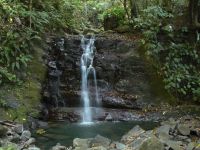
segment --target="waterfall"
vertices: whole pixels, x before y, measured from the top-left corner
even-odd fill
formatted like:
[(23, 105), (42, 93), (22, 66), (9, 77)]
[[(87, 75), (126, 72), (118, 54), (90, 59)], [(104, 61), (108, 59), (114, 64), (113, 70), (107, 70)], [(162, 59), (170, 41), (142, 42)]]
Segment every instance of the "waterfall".
[(90, 88), (89, 90), (90, 85), (88, 81), (90, 80), (89, 75), (89, 74), (93, 74), (93, 76), (92, 77), (95, 88), (95, 100), (98, 105), (100, 104), (98, 94), (97, 82), (96, 77), (96, 71), (94, 67), (93, 66), (94, 52), (95, 48), (94, 43), (95, 39), (93, 36), (89, 39), (88, 39), (83, 36), (81, 42), (81, 47), (83, 51), (83, 53), (81, 57), (81, 73), (82, 77), (81, 88), (81, 98), (84, 104), (84, 111), (82, 116), (83, 120), (82, 121), (83, 123), (87, 123), (92, 122), (92, 116), (90, 104)]

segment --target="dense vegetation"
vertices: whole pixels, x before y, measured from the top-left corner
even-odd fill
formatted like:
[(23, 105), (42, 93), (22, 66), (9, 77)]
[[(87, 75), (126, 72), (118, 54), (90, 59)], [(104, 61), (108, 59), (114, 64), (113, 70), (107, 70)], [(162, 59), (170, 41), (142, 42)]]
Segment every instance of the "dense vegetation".
[[(139, 39), (138, 39), (140, 47), (139, 50), (144, 54), (148, 61), (154, 64), (158, 74), (162, 77), (165, 84), (165, 88), (177, 98), (184, 100), (189, 100), (200, 101), (200, 80), (199, 76), (200, 72), (200, 55), (199, 50), (200, 46), (199, 21), (199, 1), (181, 1), (177, 0), (167, 1), (162, 0), (158, 1), (144, 1), (138, 2), (134, 0), (129, 1), (125, 0), (121, 2), (121, 10), (123, 7), (124, 13), (119, 9), (119, 5), (112, 7), (112, 10), (107, 11), (107, 16), (118, 18), (118, 19), (123, 25), (128, 24), (132, 32), (141, 34)], [(126, 18), (124, 17), (126, 14)]]
[(76, 9), (78, 9), (77, 6), (75, 7), (76, 2), (58, 1), (48, 1), (50, 0), (42, 1), (38, 0), (34, 1), (6, 0), (0, 0), (0, 32), (1, 36), (0, 41), (1, 41), (0, 50), (0, 58), (1, 56), (0, 65), (1, 69), (0, 70), (0, 83), (4, 82), (16, 82), (20, 76), (20, 72), (26, 68), (31, 58), (31, 47), (32, 47), (31, 43), (36, 39), (41, 39), (42, 33), (49, 31), (57, 31), (57, 29), (68, 29), (76, 18), (72, 19), (71, 13)]
[(25, 77), (26, 69), (32, 57), (33, 51), (33, 42), (37, 40), (41, 40), (44, 35), (48, 33), (57, 33), (63, 31), (67, 33), (78, 33), (86, 29), (92, 28), (96, 28), (109, 30), (114, 30), (121, 27), (126, 27), (124, 32), (131, 32), (131, 34), (140, 34), (138, 41), (140, 45), (140, 49), (145, 55), (147, 59), (153, 63), (158, 73), (163, 79), (166, 89), (176, 97), (180, 99), (200, 101), (200, 53), (199, 14), (199, 0), (144, 0), (140, 1), (132, 0), (103, 0), (99, 1), (87, 0), (83, 1), (75, 0), (0, 0), (0, 84), (17, 83)]

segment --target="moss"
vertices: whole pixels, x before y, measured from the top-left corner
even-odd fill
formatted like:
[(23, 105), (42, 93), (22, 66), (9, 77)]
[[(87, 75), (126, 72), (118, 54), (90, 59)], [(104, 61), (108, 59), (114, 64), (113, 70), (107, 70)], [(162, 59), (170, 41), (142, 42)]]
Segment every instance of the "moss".
[(33, 58), (29, 65), (28, 72), (28, 76), (24, 82), (20, 85), (7, 85), (3, 87), (1, 87), (0, 92), (0, 99), (10, 103), (16, 103), (20, 105), (16, 108), (12, 108), (2, 109), (2, 110), (0, 114), (0, 119), (4, 119), (11, 120), (17, 119), (18, 121), (22, 121), (26, 120), (27, 115), (36, 116), (37, 116), (38, 112), (41, 98), (42, 82), (44, 81), (46, 72), (46, 68), (42, 60), (41, 56), (43, 55), (43, 51), (41, 47), (35, 47), (34, 50)]

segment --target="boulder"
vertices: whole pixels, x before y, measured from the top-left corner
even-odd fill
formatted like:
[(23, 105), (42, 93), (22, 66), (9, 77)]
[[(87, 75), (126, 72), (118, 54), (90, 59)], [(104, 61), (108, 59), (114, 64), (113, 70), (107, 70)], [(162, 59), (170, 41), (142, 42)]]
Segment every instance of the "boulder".
[(170, 125), (163, 125), (159, 127), (156, 129), (156, 134), (159, 139), (163, 141), (170, 139), (170, 134), (169, 136), (170, 128), (171, 128)]
[(139, 126), (138, 125), (136, 126), (129, 131), (128, 133), (123, 136), (122, 135), (121, 141), (122, 143), (127, 144), (131, 142), (140, 135), (146, 131), (144, 130)]
[(1, 125), (0, 126), (0, 137), (2, 137), (6, 136), (6, 134), (8, 130), (5, 126)]
[(111, 115), (112, 114), (108, 114), (105, 119), (107, 121), (112, 121), (113, 119)]
[(123, 144), (118, 142), (114, 142), (110, 144), (112, 145), (110, 146), (112, 149), (123, 150), (124, 150), (126, 146)]
[(190, 128), (187, 126), (183, 124), (179, 124), (177, 127), (178, 133), (182, 135), (186, 136), (190, 135)]
[(111, 140), (107, 138), (100, 135), (97, 135), (91, 142), (91, 146), (94, 147), (102, 146), (105, 147), (109, 147), (109, 146), (111, 142)]
[(66, 150), (68, 149), (64, 146), (63, 146), (59, 143), (57, 143), (57, 145), (51, 148), (53, 149), (50, 150)]
[(139, 146), (137, 150), (164, 150), (165, 148), (164, 149), (164, 145), (161, 141), (160, 142), (158, 138), (154, 137), (151, 137), (143, 141), (141, 145)]
[(169, 146), (167, 147), (169, 147), (174, 150), (183, 150), (183, 146), (182, 148), (183, 143), (180, 141), (176, 141), (168, 140), (170, 141), (165, 141), (165, 144)]
[(154, 135), (152, 130), (148, 131), (145, 132), (145, 131), (138, 126), (134, 127), (136, 128), (133, 128), (131, 132), (129, 131), (129, 134), (131, 135), (130, 133), (132, 133), (132, 135), (133, 136), (127, 136), (126, 144), (126, 148), (123, 150), (164, 150), (164, 144)]
[(10, 137), (10, 141), (14, 143), (18, 143), (20, 140), (20, 135), (19, 135), (16, 133), (15, 133), (11, 136)]
[(186, 149), (187, 150), (192, 150), (196, 147), (197, 143), (192, 142), (190, 143), (189, 143)]
[(41, 128), (48, 128), (48, 123), (43, 121), (37, 121), (38, 127)]
[(30, 139), (31, 137), (31, 132), (29, 130), (25, 130), (24, 132), (23, 130), (21, 137), (20, 137), (22, 141), (26, 141)]
[(89, 148), (91, 143), (91, 139), (85, 139), (75, 138), (73, 141), (73, 145), (74, 147), (85, 148)]
[(29, 140), (25, 142), (25, 145), (29, 146), (37, 141), (36, 140), (35, 138), (30, 138)]
[(23, 134), (22, 133), (24, 129), (23, 125), (22, 124), (18, 124), (14, 126), (16, 127), (13, 128), (13, 131), (19, 134)]

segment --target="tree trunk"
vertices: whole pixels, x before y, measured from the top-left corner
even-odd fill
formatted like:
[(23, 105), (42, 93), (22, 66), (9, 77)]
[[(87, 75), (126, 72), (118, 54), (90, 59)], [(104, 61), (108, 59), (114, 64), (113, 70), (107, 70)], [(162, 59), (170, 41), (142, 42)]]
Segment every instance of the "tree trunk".
[(199, 17), (199, 12), (198, 7), (199, 9), (198, 4), (199, 0), (190, 0), (189, 3), (189, 9), (190, 19), (191, 25), (195, 27), (196, 28), (200, 28), (200, 24), (198, 19)]
[(130, 17), (127, 6), (127, 0), (124, 0), (123, 3), (124, 9), (127, 15), (128, 19), (129, 21), (130, 19)]
[(138, 12), (137, 5), (135, 0), (130, 0), (131, 14), (131, 16), (132, 20), (133, 18), (137, 18), (138, 16)]
[[(29, 10), (31, 14), (32, 8), (32, 0), (30, 0), (29, 3)], [(30, 14), (29, 21), (29, 27), (32, 28), (32, 18)]]

